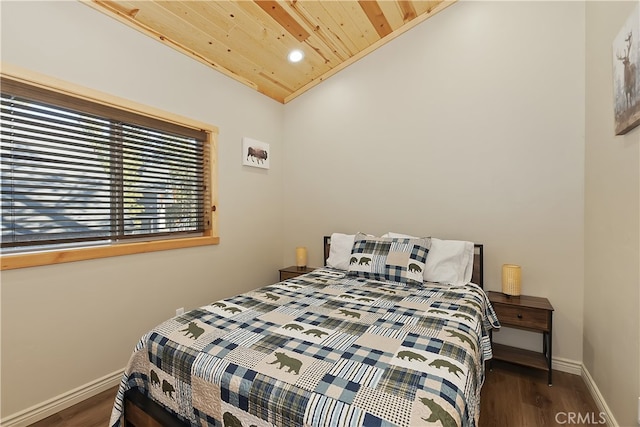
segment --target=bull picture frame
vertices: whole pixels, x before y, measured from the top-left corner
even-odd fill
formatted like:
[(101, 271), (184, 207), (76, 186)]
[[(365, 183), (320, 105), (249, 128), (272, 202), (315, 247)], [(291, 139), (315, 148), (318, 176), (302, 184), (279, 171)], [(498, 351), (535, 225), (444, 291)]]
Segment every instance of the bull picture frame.
[(623, 135), (630, 131), (640, 124), (640, 5), (637, 5), (620, 30), (614, 40), (612, 46), (613, 74), (614, 107), (615, 135)]
[(271, 155), (269, 143), (262, 142), (248, 137), (243, 137), (242, 141), (243, 165), (248, 166), (266, 169), (270, 169), (270, 159)]

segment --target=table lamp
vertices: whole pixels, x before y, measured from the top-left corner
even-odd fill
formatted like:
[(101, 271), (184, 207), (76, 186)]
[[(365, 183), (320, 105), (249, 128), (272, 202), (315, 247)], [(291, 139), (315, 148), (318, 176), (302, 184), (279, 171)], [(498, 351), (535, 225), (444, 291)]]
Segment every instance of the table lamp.
[(305, 247), (297, 247), (296, 250), (296, 265), (299, 270), (303, 270), (306, 268), (307, 264), (307, 248)]
[(520, 296), (521, 292), (521, 268), (519, 265), (507, 264), (502, 265), (502, 292), (509, 296)]

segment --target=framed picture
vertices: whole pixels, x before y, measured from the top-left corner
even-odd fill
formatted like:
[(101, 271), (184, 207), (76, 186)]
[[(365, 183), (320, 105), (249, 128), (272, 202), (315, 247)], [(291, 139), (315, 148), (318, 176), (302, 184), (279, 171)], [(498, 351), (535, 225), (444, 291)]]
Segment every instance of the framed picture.
[(640, 5), (635, 7), (633, 11), (613, 41), (613, 76), (615, 135), (622, 135), (628, 132), (640, 124)]
[(269, 169), (270, 151), (269, 144), (251, 138), (243, 137), (242, 141), (243, 159), (243, 165), (267, 169)]

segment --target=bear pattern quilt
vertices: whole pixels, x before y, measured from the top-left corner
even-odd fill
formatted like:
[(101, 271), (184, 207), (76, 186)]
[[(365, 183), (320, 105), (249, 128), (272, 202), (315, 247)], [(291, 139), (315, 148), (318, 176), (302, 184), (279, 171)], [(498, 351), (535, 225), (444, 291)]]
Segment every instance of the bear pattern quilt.
[(124, 394), (134, 387), (180, 418), (196, 426), (419, 426), (423, 425), (476, 426), (479, 418), (480, 392), (484, 377), (484, 362), (492, 357), (488, 331), (500, 324), (483, 290), (475, 284), (455, 287), (430, 283), (411, 285), (345, 276), (344, 271), (322, 268), (311, 273), (212, 303), (166, 321), (142, 337), (129, 360), (114, 405), (110, 426), (121, 426)]

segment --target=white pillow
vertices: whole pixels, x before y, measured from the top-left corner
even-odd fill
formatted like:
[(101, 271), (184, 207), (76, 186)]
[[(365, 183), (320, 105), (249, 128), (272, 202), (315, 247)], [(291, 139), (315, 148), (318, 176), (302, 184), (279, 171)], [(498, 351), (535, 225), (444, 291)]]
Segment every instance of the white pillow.
[(348, 270), (352, 248), (354, 244), (355, 235), (350, 235), (339, 233), (334, 233), (331, 235), (330, 246), (330, 251), (329, 256), (326, 261), (327, 266), (330, 267), (342, 270)]
[(424, 276), (425, 281), (444, 283), (455, 285), (464, 285), (471, 281), (473, 266), (474, 246), (473, 242), (449, 240), (442, 240), (431, 237), (431, 246), (425, 263)]
[(418, 239), (421, 237), (414, 236), (398, 233), (393, 232), (389, 232), (385, 234), (380, 237), (387, 238), (403, 238), (414, 239)]

